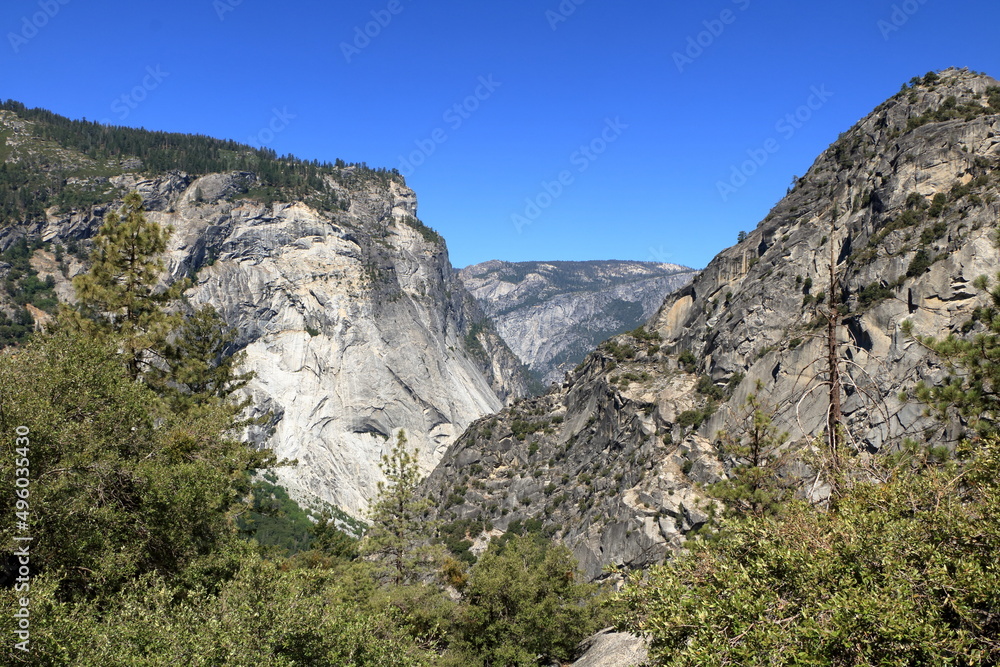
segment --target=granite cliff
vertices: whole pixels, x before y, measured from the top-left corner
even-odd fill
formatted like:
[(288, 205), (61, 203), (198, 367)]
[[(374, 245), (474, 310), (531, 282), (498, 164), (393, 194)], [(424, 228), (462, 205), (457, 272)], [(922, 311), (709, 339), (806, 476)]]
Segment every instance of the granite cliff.
[[(120, 195), (134, 189), (143, 195), (149, 219), (174, 229), (168, 247), (166, 281), (191, 275), (195, 286), (184, 295), (191, 307), (210, 302), (238, 332), (237, 348), (246, 353), (245, 369), (257, 373), (249, 388), (257, 413), (272, 413), (268, 443), (280, 457), (298, 460), (298, 466), (278, 468), (279, 481), (306, 504), (320, 499), (360, 516), (382, 477), (378, 464), (401, 428), (420, 452), (421, 465), (429, 472), (452, 441), (473, 419), (500, 410), (506, 400), (527, 393), (527, 376), (452, 269), (443, 239), (417, 219), (416, 197), (397, 174), (341, 164), (318, 170), (297, 193), (275, 185), (252, 169), (199, 174), (155, 169), (129, 153), (109, 156), (77, 147), (79, 133), (101, 131), (97, 125), (63, 123), (64, 135), (55, 133), (51, 118), (0, 110), (0, 130), (5, 168), (31, 170), (40, 193), (51, 193), (45, 203), (8, 216), (0, 234), (0, 249), (23, 237), (48, 242), (50, 250), (36, 249), (31, 261), (42, 281), (50, 277), (61, 300), (72, 300), (71, 276), (85, 269), (85, 252), (107, 209), (120, 204)], [(299, 167), (258, 156), (261, 171)], [(263, 443), (265, 430), (250, 435)], [(77, 257), (61, 249), (78, 247)]]

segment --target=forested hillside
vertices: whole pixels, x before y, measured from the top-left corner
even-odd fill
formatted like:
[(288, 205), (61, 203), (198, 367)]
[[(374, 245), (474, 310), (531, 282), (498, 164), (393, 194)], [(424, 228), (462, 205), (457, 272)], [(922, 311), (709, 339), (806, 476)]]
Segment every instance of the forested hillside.
[(43, 109), (29, 108), (13, 99), (0, 103), (0, 115), (8, 113), (0, 127), (0, 219), (7, 224), (43, 220), (46, 209), (53, 206), (62, 211), (105, 203), (121, 192), (109, 183), (109, 178), (131, 170), (153, 175), (179, 171), (194, 175), (236, 171), (252, 172), (259, 179), (251, 195), (270, 201), (299, 199), (323, 208), (336, 208), (348, 205), (347, 201), (339, 200), (325, 182), (325, 176), (342, 182), (346, 179), (369, 179), (404, 182), (397, 172), (337, 160), (333, 163), (301, 160), (290, 156), (280, 157), (272, 150), (204, 136), (111, 126), (84, 120), (72, 120)]

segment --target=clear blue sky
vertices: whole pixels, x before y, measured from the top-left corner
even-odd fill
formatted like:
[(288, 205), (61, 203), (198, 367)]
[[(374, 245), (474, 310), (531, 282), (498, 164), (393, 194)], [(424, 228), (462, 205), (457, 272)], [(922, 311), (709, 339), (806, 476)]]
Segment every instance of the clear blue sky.
[[(815, 3), (754, 0), (667, 3), (660, 0), (515, 0), (487, 2), (448, 0), (363, 0), (266, 2), (262, 0), (6, 0), (0, 8), (0, 95), (72, 117), (263, 143), (282, 154), (400, 168), (419, 197), (421, 219), (444, 234), (456, 267), (491, 259), (655, 259), (702, 267), (742, 229), (750, 230), (783, 195), (793, 175), (804, 173), (817, 154), (912, 76), (949, 66), (968, 67), (1000, 77), (1000, 4), (994, 0), (849, 0)], [(771, 138), (779, 148), (735, 191), (720, 196), (718, 184)], [(797, 111), (808, 121), (778, 124)]]

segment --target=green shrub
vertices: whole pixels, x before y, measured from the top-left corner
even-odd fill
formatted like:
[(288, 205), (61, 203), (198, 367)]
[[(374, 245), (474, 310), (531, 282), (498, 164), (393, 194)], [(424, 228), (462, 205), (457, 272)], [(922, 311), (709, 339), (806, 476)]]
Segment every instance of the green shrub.
[(921, 248), (916, 253), (913, 259), (909, 265), (906, 274), (909, 277), (915, 277), (922, 274), (932, 265), (935, 260), (927, 250)]
[(923, 247), (929, 245), (946, 233), (947, 229), (947, 224), (943, 222), (939, 222), (923, 230), (920, 237), (920, 243)]
[(865, 287), (858, 295), (859, 304), (862, 308), (866, 308), (880, 301), (894, 296), (894, 292), (891, 288), (880, 283), (874, 283)]
[(565, 546), (554, 546), (534, 535), (525, 535), (492, 542), (470, 574), (460, 612), (461, 637), (457, 643), (464, 654), (476, 656), (477, 660), (466, 664), (524, 667), (570, 662), (579, 642), (598, 627), (597, 586), (583, 583), (577, 571), (577, 563)]
[(691, 549), (647, 573), (632, 575), (618, 601), (617, 628), (650, 636), (652, 665), (946, 665), (988, 665), (1000, 662), (1000, 598), (1000, 571), (995, 564), (1000, 547), (1000, 445), (994, 437), (980, 443), (968, 464), (914, 466), (909, 463), (880, 471), (887, 484), (856, 484), (825, 511), (803, 501), (786, 502), (776, 515), (751, 516), (730, 520), (718, 540), (688, 542)]
[(678, 362), (687, 372), (692, 373), (694, 372), (697, 366), (697, 360), (693, 353), (689, 350), (683, 350), (678, 357)]
[(692, 409), (681, 412), (677, 418), (677, 424), (683, 428), (698, 428), (712, 413), (708, 410)]
[(931, 217), (938, 217), (946, 210), (948, 203), (948, 199), (946, 195), (942, 193), (936, 193), (934, 196), (928, 212)]

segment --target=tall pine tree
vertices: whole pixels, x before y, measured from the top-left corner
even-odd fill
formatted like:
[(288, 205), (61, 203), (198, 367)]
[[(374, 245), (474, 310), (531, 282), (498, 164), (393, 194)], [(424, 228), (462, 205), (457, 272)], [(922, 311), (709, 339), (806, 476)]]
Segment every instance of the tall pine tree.
[(178, 325), (180, 316), (166, 313), (165, 307), (179, 296), (188, 285), (188, 281), (177, 281), (164, 290), (158, 287), (159, 278), (164, 268), (160, 255), (165, 251), (171, 230), (147, 219), (144, 210), (142, 197), (135, 191), (126, 196), (121, 211), (109, 211), (95, 239), (90, 271), (73, 279), (81, 309), (74, 320), (87, 331), (95, 335), (113, 335), (122, 350), (129, 373), (133, 379), (138, 378), (147, 368), (155, 351), (162, 348), (170, 331)]

